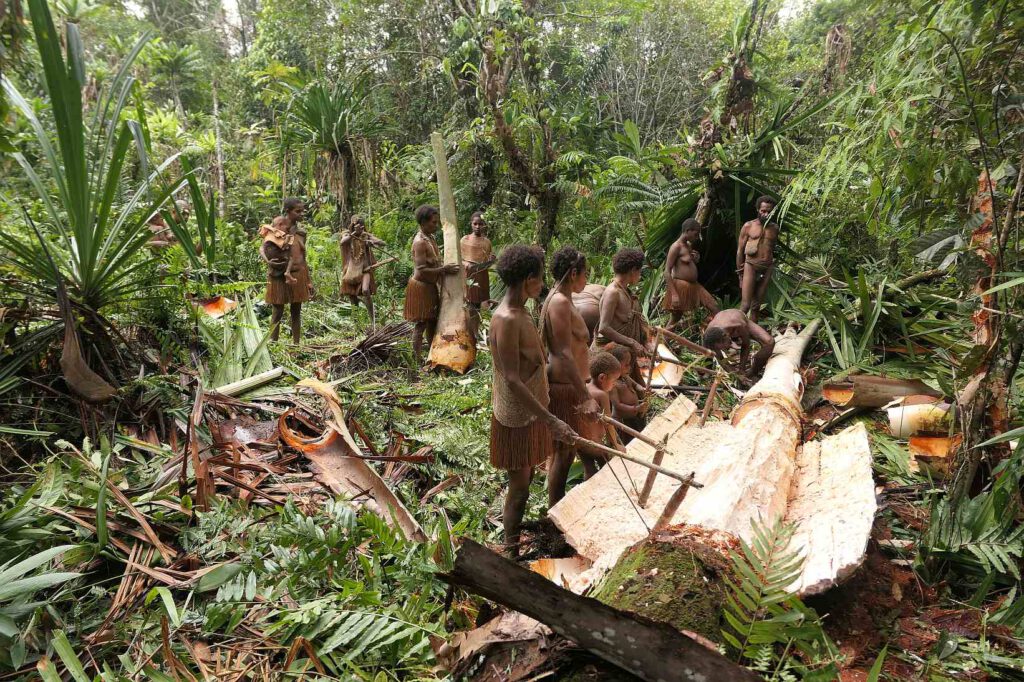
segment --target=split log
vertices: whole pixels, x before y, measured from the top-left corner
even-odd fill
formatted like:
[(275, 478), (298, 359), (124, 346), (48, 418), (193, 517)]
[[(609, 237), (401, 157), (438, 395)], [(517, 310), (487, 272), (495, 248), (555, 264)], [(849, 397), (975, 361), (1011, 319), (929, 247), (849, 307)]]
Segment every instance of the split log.
[(913, 395), (922, 395), (941, 397), (942, 393), (917, 380), (898, 379), (885, 377), (864, 375), (852, 375), (841, 381), (825, 383), (822, 390), (823, 398), (840, 407), (857, 407), (880, 408), (890, 403), (896, 398)]
[(444, 264), (456, 264), (460, 267), (457, 273), (443, 276), (441, 285), (439, 318), (428, 357), (429, 362), (435, 367), (446, 367), (460, 374), (465, 373), (474, 362), (476, 353), (476, 341), (470, 331), (465, 303), (465, 276), (463, 271), (454, 196), (450, 181), (443, 139), (440, 133), (435, 132), (430, 136), (436, 165), (440, 209), (444, 246)]
[(590, 598), (579, 596), (467, 539), (458, 552), (452, 572), (440, 576), (446, 581), (516, 610), (541, 622), (600, 657), (644, 680), (694, 682), (701, 680), (760, 680), (759, 676), (731, 662), (716, 651), (710, 650), (668, 625), (624, 612)]
[(381, 477), (361, 457), (359, 448), (346, 426), (338, 395), (331, 386), (314, 379), (303, 379), (295, 388), (308, 387), (325, 399), (333, 417), (322, 434), (314, 438), (307, 438), (293, 430), (289, 422), (294, 410), (289, 410), (280, 416), (278, 426), (281, 439), (285, 444), (300, 452), (311, 464), (315, 479), (334, 493), (350, 497), (354, 504), (365, 506), (399, 529), (406, 539), (424, 542), (427, 537), (415, 519)]
[[(643, 431), (656, 442), (667, 436), (663, 466), (676, 471), (692, 471), (705, 487), (691, 492), (669, 521), (723, 531), (748, 540), (752, 538), (751, 520), (780, 518), (801, 524), (791, 546), (806, 555), (804, 570), (791, 591), (802, 594), (821, 592), (853, 571), (863, 558), (876, 507), (870, 450), (865, 429), (860, 424), (832, 437), (800, 448), (802, 379), (799, 370), (800, 358), (818, 326), (814, 323), (798, 335), (790, 331), (778, 340), (761, 380), (752, 387), (734, 413), (730, 423), (709, 421), (702, 429), (693, 424), (697, 406), (681, 396)], [(574, 488), (548, 514), (565, 534), (568, 543), (594, 562), (594, 571), (605, 571), (616, 563), (623, 551), (648, 536), (680, 484), (661, 475), (656, 479), (645, 507), (639, 509), (635, 499), (647, 476), (647, 470), (617, 458), (586, 482)], [(635, 439), (626, 446), (631, 454), (653, 461), (656, 449)]]

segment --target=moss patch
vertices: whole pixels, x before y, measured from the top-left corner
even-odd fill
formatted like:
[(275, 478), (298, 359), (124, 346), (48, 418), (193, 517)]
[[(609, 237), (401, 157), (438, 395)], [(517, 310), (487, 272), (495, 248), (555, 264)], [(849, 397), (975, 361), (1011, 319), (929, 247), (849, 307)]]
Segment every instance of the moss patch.
[(733, 574), (727, 558), (719, 551), (686, 538), (646, 539), (626, 551), (609, 573), (594, 596), (610, 606), (640, 614), (654, 620), (666, 623), (680, 630), (689, 630), (716, 642), (721, 642), (721, 630), (724, 624), (723, 610), (728, 589), (724, 581)]

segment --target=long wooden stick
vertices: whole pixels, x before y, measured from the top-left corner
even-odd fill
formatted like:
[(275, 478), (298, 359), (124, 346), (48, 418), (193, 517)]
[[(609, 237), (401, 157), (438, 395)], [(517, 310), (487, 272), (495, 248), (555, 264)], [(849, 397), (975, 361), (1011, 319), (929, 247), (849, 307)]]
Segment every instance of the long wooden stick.
[(696, 353), (710, 357), (714, 357), (714, 352), (664, 328), (660, 327), (656, 327), (665, 337), (674, 341), (686, 348)]
[(656, 441), (642, 433), (617, 420), (604, 414), (598, 414), (598, 419), (604, 423), (609, 424), (623, 432), (649, 445), (657, 450), (663, 450), (666, 444), (667, 438), (661, 442)]
[(694, 472), (684, 475), (658, 465), (619, 451), (579, 436), (573, 440), (574, 446), (583, 448), (590, 451), (623, 459), (655, 471), (687, 485), (702, 489), (703, 485), (693, 480)]
[(715, 400), (720, 381), (720, 376), (716, 375), (710, 388), (698, 425), (700, 427), (704, 426), (712, 408)]
[(688, 493), (690, 486), (685, 485), (681, 485), (671, 496), (658, 519), (652, 529), (654, 531), (658, 531), (663, 529), (670, 525), (672, 519)]

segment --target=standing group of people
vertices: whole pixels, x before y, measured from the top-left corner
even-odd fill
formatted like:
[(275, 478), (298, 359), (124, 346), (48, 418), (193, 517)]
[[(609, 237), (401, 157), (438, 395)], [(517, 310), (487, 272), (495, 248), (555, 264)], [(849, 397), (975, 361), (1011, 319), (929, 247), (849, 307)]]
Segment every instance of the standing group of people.
[[(474, 213), (471, 232), (461, 239), (468, 323), (475, 338), (481, 311), (490, 303), (490, 269), (495, 268), (507, 291), (492, 315), (488, 342), (493, 361), (490, 462), (509, 476), (503, 511), (504, 540), (511, 553), (516, 553), (533, 470), (546, 462), (549, 506), (563, 498), (570, 467), (579, 456), (587, 479), (604, 463), (593, 443), (622, 450), (629, 437), (612, 426), (616, 422), (637, 431), (643, 428), (649, 390), (639, 370), (639, 359), (657, 352), (651, 345), (651, 329), (634, 288), (640, 280), (646, 257), (640, 249), (624, 248), (612, 260), (613, 280), (606, 286), (589, 284), (587, 257), (572, 246), (563, 246), (550, 259), (551, 286), (539, 308), (539, 321), (526, 305), (531, 299), (540, 302), (545, 286), (545, 253), (538, 247), (517, 244), (505, 247), (496, 259), (482, 213)], [(736, 260), (742, 299), (740, 309), (723, 310), (699, 281), (701, 225), (693, 218), (683, 222), (679, 237), (669, 249), (665, 265), (666, 293), (661, 305), (675, 327), (684, 315), (702, 306), (712, 315), (701, 341), (715, 353), (726, 369), (752, 377), (760, 372), (773, 350), (774, 340), (755, 322), (774, 267), (774, 249), (780, 227), (769, 219), (776, 201), (763, 196), (757, 200), (758, 217), (742, 226)], [(304, 205), (300, 199), (286, 199), (283, 214), (261, 229), (263, 243), (260, 252), (269, 269), (266, 301), (273, 306), (272, 337), (276, 340), (285, 305), (290, 305), (292, 340), (299, 342), (301, 306), (313, 294), (305, 252)], [(441, 222), (437, 207), (426, 205), (416, 209), (417, 231), (412, 243), (413, 273), (406, 285), (403, 316), (414, 325), (412, 344), (417, 366), (434, 335), (440, 310), (440, 281), (461, 271), (458, 264), (444, 264), (434, 236)], [(385, 243), (367, 231), (364, 218), (354, 215), (340, 239), (343, 261), (341, 293), (357, 305), (362, 301), (373, 318), (372, 296), (376, 291), (374, 250)], [(726, 356), (733, 347), (739, 350), (739, 364), (731, 364)], [(749, 363), (751, 340), (761, 345)]]

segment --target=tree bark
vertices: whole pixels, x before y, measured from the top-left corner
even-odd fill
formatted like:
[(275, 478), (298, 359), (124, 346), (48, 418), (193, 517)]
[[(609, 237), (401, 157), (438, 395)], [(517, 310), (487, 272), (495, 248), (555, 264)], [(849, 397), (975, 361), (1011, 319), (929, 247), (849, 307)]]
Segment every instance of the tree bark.
[(442, 276), (440, 312), (428, 359), (435, 366), (443, 366), (461, 374), (466, 372), (474, 363), (476, 352), (476, 342), (469, 330), (465, 301), (465, 276), (463, 272), (454, 196), (449, 177), (443, 139), (440, 133), (435, 132), (430, 136), (436, 164), (441, 218), (444, 242), (444, 264), (457, 264), (460, 270), (455, 274)]
[(579, 596), (469, 540), (465, 540), (457, 555), (452, 571), (441, 578), (536, 619), (607, 661), (649, 682), (693, 682), (715, 680), (757, 681), (761, 677), (733, 663), (717, 652), (707, 648), (669, 626), (621, 611), (590, 598)]
[(224, 165), (224, 158), (222, 140), (220, 128), (219, 103), (217, 84), (215, 79), (212, 84), (212, 96), (215, 142), (215, 150), (217, 169), (216, 181), (217, 181), (218, 200), (217, 204), (218, 218), (223, 221), (226, 216), (226, 179)]

